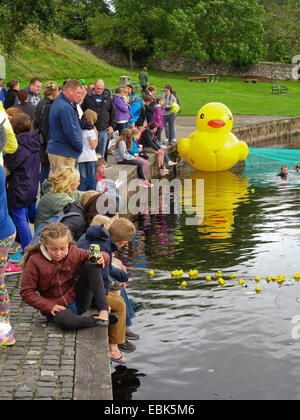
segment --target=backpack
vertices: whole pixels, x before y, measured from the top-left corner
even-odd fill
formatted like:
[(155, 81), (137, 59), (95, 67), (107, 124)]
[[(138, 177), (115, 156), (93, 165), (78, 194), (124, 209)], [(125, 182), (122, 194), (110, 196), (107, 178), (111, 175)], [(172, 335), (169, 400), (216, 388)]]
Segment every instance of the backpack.
[(43, 229), (47, 224), (52, 223), (63, 223), (67, 218), (75, 216), (83, 216), (78, 212), (69, 212), (65, 214), (62, 210), (61, 212), (54, 216), (55, 217), (50, 218), (45, 222), (40, 225), (35, 233), (30, 245), (31, 246), (38, 244), (40, 241), (41, 233)]

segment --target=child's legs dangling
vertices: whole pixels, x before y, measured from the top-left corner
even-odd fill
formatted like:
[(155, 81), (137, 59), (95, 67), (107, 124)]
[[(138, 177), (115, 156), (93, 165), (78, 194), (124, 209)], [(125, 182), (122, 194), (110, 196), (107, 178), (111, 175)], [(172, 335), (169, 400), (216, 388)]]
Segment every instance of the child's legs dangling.
[(9, 322), (10, 316), (10, 305), (9, 296), (5, 285), (4, 278), (5, 268), (7, 263), (8, 253), (9, 248), (11, 247), (13, 243), (15, 238), (15, 234), (7, 238), (0, 240), (0, 323)]

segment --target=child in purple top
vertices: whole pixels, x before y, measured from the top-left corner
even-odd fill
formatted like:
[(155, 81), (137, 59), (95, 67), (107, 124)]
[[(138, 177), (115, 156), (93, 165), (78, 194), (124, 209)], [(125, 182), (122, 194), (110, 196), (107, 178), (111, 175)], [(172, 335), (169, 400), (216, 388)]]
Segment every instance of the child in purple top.
[(116, 128), (119, 132), (120, 136), (122, 133), (122, 131), (128, 127), (128, 122), (131, 116), (130, 115), (130, 106), (127, 102), (126, 100), (127, 94), (127, 87), (123, 87), (121, 86), (116, 89), (116, 93), (113, 99), (113, 101), (116, 113)]
[(154, 108), (154, 111), (152, 121), (156, 123), (158, 127), (156, 135), (157, 137), (157, 142), (160, 147), (161, 145), (161, 134), (164, 127), (163, 110), (164, 100), (162, 97), (158, 97), (156, 100), (156, 104)]

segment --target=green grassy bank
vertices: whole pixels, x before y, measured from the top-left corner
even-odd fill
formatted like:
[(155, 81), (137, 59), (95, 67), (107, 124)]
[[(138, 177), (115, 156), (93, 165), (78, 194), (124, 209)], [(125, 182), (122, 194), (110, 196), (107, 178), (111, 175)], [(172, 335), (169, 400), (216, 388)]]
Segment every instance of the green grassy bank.
[[(166, 83), (171, 83), (179, 95), (182, 102), (182, 115), (195, 115), (201, 106), (208, 102), (213, 101), (223, 102), (236, 114), (271, 115), (282, 116), (300, 116), (300, 82), (281, 82), (289, 88), (288, 95), (271, 95), (271, 83), (245, 84), (243, 80), (238, 78), (220, 78), (218, 83), (189, 82), (188, 78), (193, 74), (179, 74), (159, 72), (149, 70), (150, 82), (156, 86), (159, 93)], [(131, 76), (131, 80), (138, 80), (139, 69), (132, 73), (128, 68), (111, 66), (69, 41), (56, 36), (46, 39), (36, 34), (30, 44), (21, 43), (17, 56), (7, 62), (7, 81), (13, 79), (19, 79), (23, 88), (32, 77), (40, 77), (43, 81), (54, 80), (61, 84), (66, 78), (84, 78), (88, 83), (100, 78), (104, 79), (107, 87), (118, 87), (120, 76), (125, 75)]]

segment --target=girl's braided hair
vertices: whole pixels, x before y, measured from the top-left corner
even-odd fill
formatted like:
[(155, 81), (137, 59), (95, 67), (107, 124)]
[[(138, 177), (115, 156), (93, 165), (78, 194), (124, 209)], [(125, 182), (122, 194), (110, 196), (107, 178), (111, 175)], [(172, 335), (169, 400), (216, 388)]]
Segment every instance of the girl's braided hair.
[(61, 223), (52, 222), (47, 224), (42, 230), (40, 238), (40, 243), (27, 247), (26, 252), (23, 258), (23, 262), (22, 267), (24, 269), (30, 257), (40, 251), (41, 244), (46, 247), (49, 240), (54, 240), (62, 238), (67, 238), (69, 244), (76, 244), (72, 237), (72, 235), (68, 227)]

